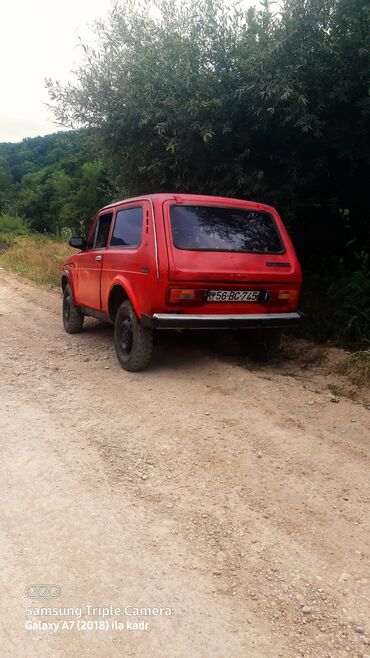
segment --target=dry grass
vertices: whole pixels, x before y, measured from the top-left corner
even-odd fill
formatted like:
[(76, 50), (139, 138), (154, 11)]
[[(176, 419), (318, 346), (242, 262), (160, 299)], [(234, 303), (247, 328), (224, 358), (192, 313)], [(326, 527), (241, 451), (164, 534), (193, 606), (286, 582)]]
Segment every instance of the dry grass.
[(365, 386), (370, 384), (370, 350), (362, 350), (354, 353), (347, 357), (338, 367), (339, 372), (347, 375), (352, 382), (359, 386)]
[(0, 254), (0, 265), (6, 269), (10, 270), (22, 275), (38, 284), (44, 284), (52, 286), (59, 286), (61, 265), (64, 259), (74, 251), (68, 245), (59, 243), (46, 237), (37, 235), (28, 235), (30, 236), (13, 237), (10, 246)]

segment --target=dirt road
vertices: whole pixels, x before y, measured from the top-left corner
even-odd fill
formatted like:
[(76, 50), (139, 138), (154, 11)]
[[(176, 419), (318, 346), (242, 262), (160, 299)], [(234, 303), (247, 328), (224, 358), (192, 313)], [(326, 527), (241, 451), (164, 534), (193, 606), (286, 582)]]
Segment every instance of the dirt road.
[[(2, 605), (0, 655), (8, 657), (116, 656), (266, 658), (309, 656), (336, 658), (370, 656), (369, 410), (343, 396), (335, 400), (322, 381), (318, 367), (253, 366), (168, 340), (158, 347), (152, 368), (141, 374), (128, 374), (119, 369), (113, 349), (111, 328), (89, 321), (83, 334), (68, 337), (63, 331), (60, 318), (60, 294), (40, 289), (18, 277), (0, 271), (0, 322), (1, 532), (0, 537)], [(58, 584), (62, 591), (60, 598), (30, 598), (25, 591), (30, 584)], [(40, 617), (35, 614), (40, 607), (57, 608), (56, 614)], [(146, 616), (133, 617), (134, 608), (146, 608)], [(39, 622), (60, 623), (44, 630)], [(137, 631), (131, 624), (137, 622), (149, 624)]]

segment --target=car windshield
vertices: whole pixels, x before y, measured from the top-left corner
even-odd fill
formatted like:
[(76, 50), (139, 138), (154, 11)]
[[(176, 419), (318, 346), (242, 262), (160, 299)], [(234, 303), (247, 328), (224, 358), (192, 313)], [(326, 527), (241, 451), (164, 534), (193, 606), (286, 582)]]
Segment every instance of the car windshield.
[(170, 212), (173, 242), (176, 248), (184, 250), (227, 251), (235, 252), (277, 254), (285, 251), (283, 244), (273, 217), (266, 212), (237, 208), (228, 207), (193, 205), (172, 205)]

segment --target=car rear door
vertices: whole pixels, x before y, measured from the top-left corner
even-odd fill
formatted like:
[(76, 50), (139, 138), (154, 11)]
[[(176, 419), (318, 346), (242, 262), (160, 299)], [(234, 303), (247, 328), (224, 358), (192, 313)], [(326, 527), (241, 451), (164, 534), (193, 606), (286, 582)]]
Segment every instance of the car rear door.
[[(171, 281), (196, 281), (233, 283), (247, 281), (279, 281), (283, 275), (284, 281), (296, 279), (297, 274), (295, 254), (283, 225), (272, 208), (267, 212), (247, 202), (240, 201), (237, 208), (234, 202), (223, 201), (222, 206), (210, 203), (200, 203), (196, 201), (189, 204), (170, 201), (164, 202), (164, 217), (169, 263), (169, 277)], [(234, 235), (227, 223), (233, 220), (239, 224), (242, 218), (237, 217), (239, 211), (244, 214), (250, 240), (254, 244), (250, 250), (244, 250), (237, 245), (238, 241), (244, 242), (245, 237), (238, 234), (238, 229), (234, 227)], [(212, 231), (209, 223), (214, 214), (217, 223)], [(182, 221), (174, 224), (175, 217), (173, 209)], [(221, 214), (225, 214), (225, 223), (220, 222)], [(229, 211), (235, 211), (236, 217), (232, 216)], [(203, 244), (211, 243), (209, 248)], [(227, 247), (222, 248), (223, 241)], [(215, 212), (210, 214), (212, 207)], [(232, 237), (237, 246), (233, 245)], [(212, 246), (213, 241), (218, 247)], [(178, 227), (178, 233), (174, 230)]]
[(113, 216), (113, 212), (102, 212), (97, 217), (93, 225), (88, 239), (86, 251), (77, 254), (77, 268), (76, 277), (77, 283), (75, 292), (76, 304), (97, 310), (101, 310), (101, 278), (102, 268), (104, 264), (104, 257)]

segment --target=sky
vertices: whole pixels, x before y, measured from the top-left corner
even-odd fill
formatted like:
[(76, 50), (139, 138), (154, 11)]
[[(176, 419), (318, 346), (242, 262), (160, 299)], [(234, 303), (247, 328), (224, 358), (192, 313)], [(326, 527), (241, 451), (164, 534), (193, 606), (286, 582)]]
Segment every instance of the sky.
[[(67, 82), (71, 77), (71, 72), (82, 59), (81, 49), (78, 45), (79, 37), (86, 43), (91, 43), (92, 38), (91, 26), (96, 19), (104, 19), (111, 4), (110, 0), (0, 0), (0, 142), (18, 142), (24, 138), (48, 134), (61, 129), (53, 121), (52, 111), (45, 106), (49, 100), (45, 85), (45, 78)], [(245, 0), (246, 6), (254, 4), (254, 0)]]
[(55, 132), (58, 128), (53, 121), (52, 113), (43, 105), (49, 101), (44, 81), (46, 76), (66, 82), (70, 77), (70, 72), (78, 63), (81, 57), (78, 41), (80, 35), (85, 42), (89, 40), (90, 25), (97, 19), (105, 17), (111, 0), (1, 0), (0, 5), (0, 142), (8, 141), (16, 142), (24, 138)]

